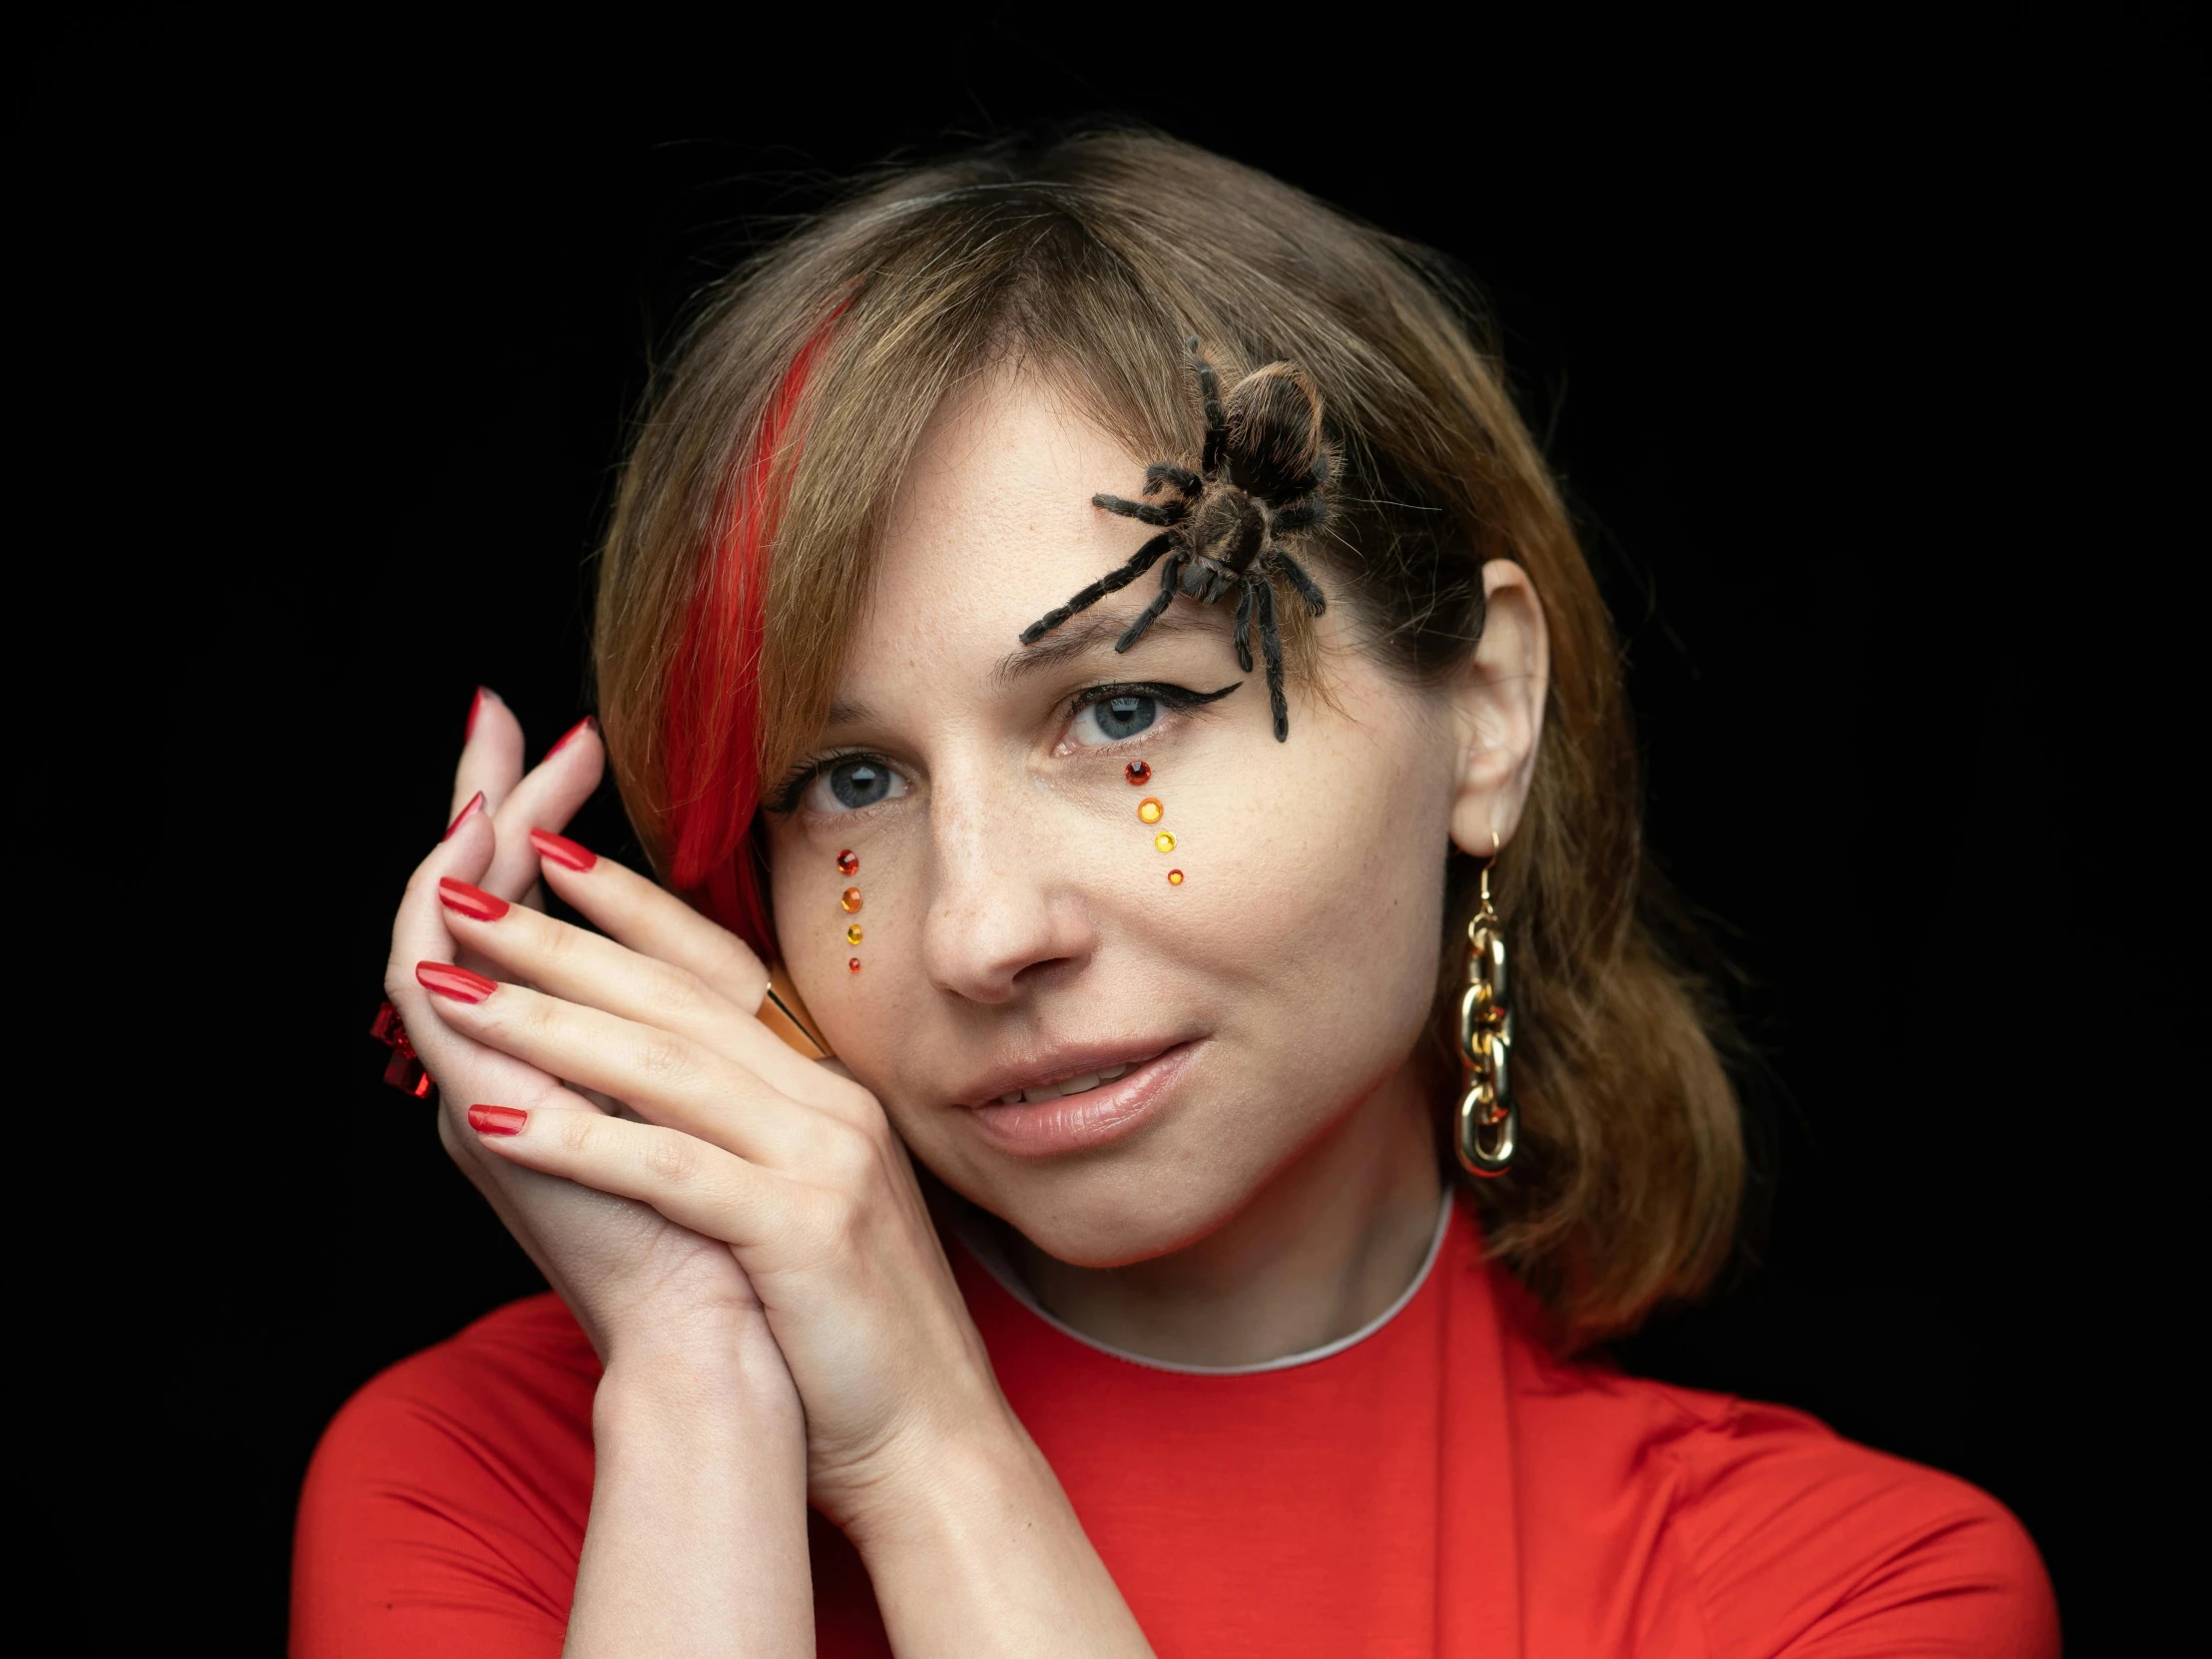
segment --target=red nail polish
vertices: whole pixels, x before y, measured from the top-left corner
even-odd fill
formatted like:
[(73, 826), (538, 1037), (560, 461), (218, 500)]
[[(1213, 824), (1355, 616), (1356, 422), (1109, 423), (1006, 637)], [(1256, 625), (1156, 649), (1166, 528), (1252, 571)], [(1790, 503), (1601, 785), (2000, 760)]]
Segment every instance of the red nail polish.
[(598, 861), (596, 854), (576, 841), (551, 832), (534, 829), (529, 831), (529, 838), (541, 856), (567, 868), (578, 871), (589, 871)]
[(484, 794), (479, 791), (464, 807), (456, 817), (441, 837), (441, 841), (449, 838), (467, 819), (484, 809)]
[(587, 716), (561, 736), (547, 753), (547, 759), (551, 759), (576, 738), (587, 731), (597, 731), (595, 718)]
[(499, 920), (511, 908), (508, 902), (471, 884), (451, 878), (440, 878), (440, 899), (444, 906), (472, 919), (489, 922)]
[(503, 701), (497, 694), (486, 687), (479, 686), (472, 696), (464, 732), (464, 745), (471, 739), (479, 714), (486, 703), (499, 704)]
[(497, 1136), (510, 1136), (519, 1132), (527, 1122), (528, 1114), (525, 1109), (494, 1105), (476, 1104), (468, 1107), (467, 1120), (471, 1129), (483, 1134)]
[(434, 993), (468, 1004), (482, 1003), (498, 988), (497, 982), (452, 964), (429, 961), (418, 962), (415, 972), (418, 982)]

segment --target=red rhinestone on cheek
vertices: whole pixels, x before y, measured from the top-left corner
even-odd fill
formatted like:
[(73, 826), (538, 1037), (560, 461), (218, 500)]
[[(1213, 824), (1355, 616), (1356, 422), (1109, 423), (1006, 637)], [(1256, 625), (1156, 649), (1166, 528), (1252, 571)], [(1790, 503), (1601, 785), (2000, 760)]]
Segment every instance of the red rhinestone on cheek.
[(859, 865), (858, 857), (851, 849), (843, 849), (836, 854), (836, 866), (840, 873), (849, 876), (857, 872)]
[(848, 971), (854, 973), (860, 972), (861, 964), (860, 959), (856, 957), (848, 958)]
[(1141, 787), (1150, 781), (1151, 771), (1149, 764), (1141, 760), (1129, 763), (1125, 768), (1125, 776), (1129, 784), (1134, 787)]

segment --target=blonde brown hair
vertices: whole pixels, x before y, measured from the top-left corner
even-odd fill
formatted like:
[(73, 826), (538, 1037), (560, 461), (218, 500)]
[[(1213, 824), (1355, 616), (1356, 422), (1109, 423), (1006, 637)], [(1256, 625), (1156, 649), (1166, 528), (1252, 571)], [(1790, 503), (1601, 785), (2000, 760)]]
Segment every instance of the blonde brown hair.
[[(1641, 852), (1641, 791), (1612, 625), (1552, 479), (1508, 396), (1459, 285), (1426, 251), (1359, 224), (1275, 179), (1153, 133), (1118, 130), (981, 151), (874, 181), (771, 250), (708, 296), (650, 391), (605, 543), (595, 644), (603, 724), (622, 794), (651, 856), (675, 886), (772, 953), (756, 822), (762, 792), (820, 732), (889, 504), (922, 429), (947, 393), (1012, 356), (1051, 375), (1138, 458), (1196, 460), (1201, 435), (1180, 342), (1197, 334), (1228, 380), (1275, 359), (1298, 363), (1320, 389), (1341, 467), (1332, 522), (1311, 547), (1370, 650), (1409, 678), (1432, 681), (1465, 659), (1484, 626), (1482, 564), (1511, 559), (1526, 569), (1545, 609), (1553, 675), (1526, 814), (1491, 878), (1512, 951), (1521, 1150), (1508, 1177), (1476, 1186), (1492, 1247), (1550, 1305), (1570, 1343), (1629, 1328), (1655, 1303), (1701, 1289), (1728, 1253), (1743, 1183), (1744, 1151), (1718, 1002), (1660, 943), (1667, 900)], [(1439, 1123), (1451, 1102), (1450, 1033), (1476, 865), (1455, 856), (1437, 989)], [(1311, 643), (1292, 638), (1293, 661), (1312, 669)]]

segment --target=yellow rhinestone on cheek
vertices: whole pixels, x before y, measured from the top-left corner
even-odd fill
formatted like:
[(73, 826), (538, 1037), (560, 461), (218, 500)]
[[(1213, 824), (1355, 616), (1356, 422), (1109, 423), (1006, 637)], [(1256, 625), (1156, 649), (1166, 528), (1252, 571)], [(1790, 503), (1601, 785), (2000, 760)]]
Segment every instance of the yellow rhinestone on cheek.
[(1138, 815), (1142, 823), (1149, 825), (1158, 824), (1164, 815), (1164, 808), (1157, 799), (1147, 798), (1139, 804)]
[(1176, 843), (1175, 837), (1172, 832), (1162, 830), (1155, 837), (1154, 843), (1157, 850), (1164, 853), (1172, 851)]
[(863, 935), (861, 926), (855, 923), (847, 927), (845, 934), (847, 942), (854, 945), (861, 943)]

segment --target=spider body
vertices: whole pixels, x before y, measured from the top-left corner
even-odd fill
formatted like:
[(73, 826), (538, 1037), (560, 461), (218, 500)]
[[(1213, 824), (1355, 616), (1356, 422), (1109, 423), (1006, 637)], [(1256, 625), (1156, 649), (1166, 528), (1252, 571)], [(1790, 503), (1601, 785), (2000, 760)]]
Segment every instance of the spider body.
[(1022, 644), (1031, 644), (1160, 563), (1159, 592), (1117, 640), (1116, 651), (1127, 651), (1180, 594), (1207, 605), (1236, 594), (1232, 636), (1241, 668), (1253, 669), (1250, 637), (1257, 623), (1277, 741), (1288, 741), (1288, 715), (1273, 577), (1280, 572), (1316, 616), (1327, 607), (1323, 591), (1277, 538), (1320, 526), (1328, 515), (1325, 493), (1331, 468), (1323, 437), (1319, 396), (1301, 371), (1287, 363), (1269, 364), (1243, 379), (1224, 401), (1213, 366), (1198, 355), (1196, 337), (1186, 342), (1204, 404), (1206, 432), (1200, 472), (1167, 462), (1149, 465), (1141, 501), (1098, 493), (1094, 506), (1161, 529), (1128, 560), (1022, 631)]

